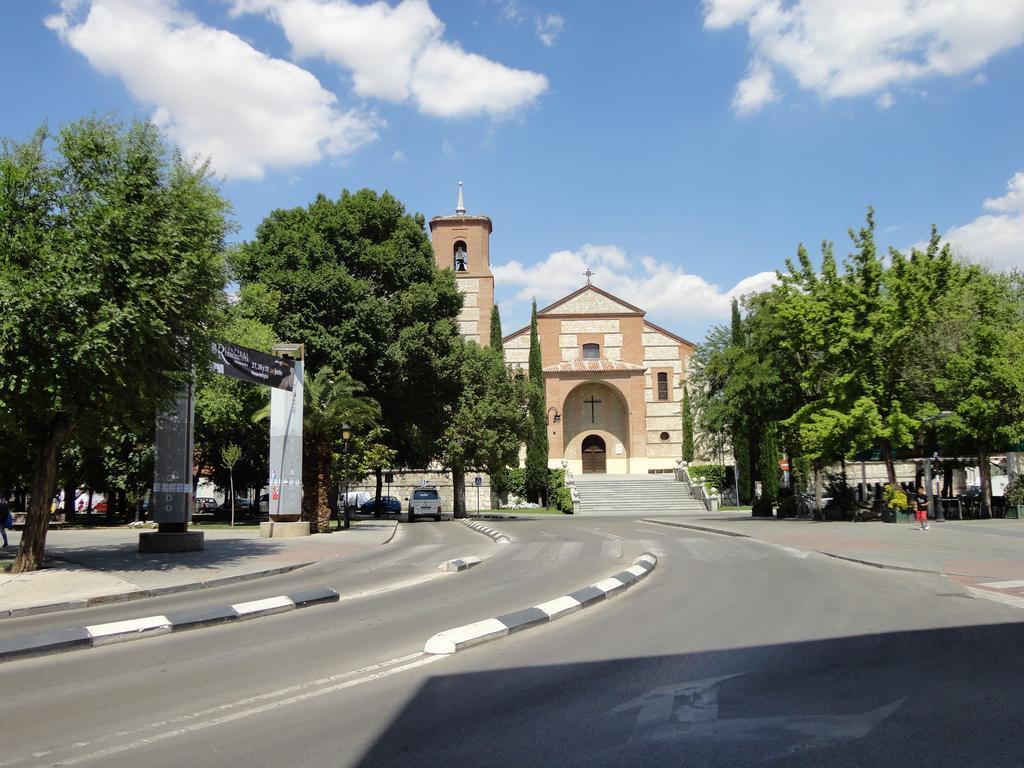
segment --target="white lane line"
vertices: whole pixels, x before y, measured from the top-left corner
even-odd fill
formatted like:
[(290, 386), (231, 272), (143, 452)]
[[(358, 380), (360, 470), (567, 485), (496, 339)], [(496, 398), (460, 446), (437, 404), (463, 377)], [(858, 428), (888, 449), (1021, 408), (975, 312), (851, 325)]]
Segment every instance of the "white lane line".
[(562, 544), (556, 557), (560, 560), (568, 560), (577, 559), (582, 551), (584, 546), (582, 542), (567, 542)]
[(535, 558), (548, 544), (545, 542), (535, 542), (531, 543), (516, 545), (516, 550), (512, 557), (514, 561), (529, 560)]
[(449, 574), (442, 572), (435, 572), (426, 575), (391, 584), (381, 586), (355, 593), (347, 594), (342, 594), (339, 598), (339, 602), (345, 602), (363, 598), (399, 589), (403, 589), (424, 583)]
[(612, 541), (602, 543), (601, 558), (618, 558), (622, 556), (621, 553), (622, 548), (621, 543), (622, 542)]
[(998, 592), (986, 589), (981, 589), (973, 587), (967, 587), (968, 592), (977, 597), (1011, 606), (1017, 608), (1024, 609), (1024, 598)]
[(599, 528), (593, 528), (593, 532), (603, 537), (620, 541), (625, 540), (624, 537), (619, 536), (603, 530)]
[(637, 528), (636, 531), (643, 533), (653, 534), (661, 536), (665, 536), (669, 535), (667, 532), (654, 530), (645, 528)]
[(979, 586), (996, 589), (1007, 589), (1024, 588), (1024, 580), (1017, 580), (1013, 581), (989, 582), (980, 583)]
[[(432, 663), (446, 657), (426, 655), (420, 651), (408, 655), (318, 680), (243, 699), (145, 726), (134, 731), (124, 731), (94, 740), (100, 742), (116, 737), (136, 735), (155, 728), (186, 723), (221, 712), (230, 712), (226, 715), (197, 722), (123, 744), (113, 746), (87, 754), (70, 757), (59, 761), (58, 765), (74, 765), (125, 752), (178, 736), (184, 735), (302, 702)], [(0, 762), (3, 768), (25, 762), (28, 758), (20, 758), (9, 762)], [(318, 686), (348, 677), (354, 674), (363, 674), (359, 677), (318, 688)], [(73, 750), (73, 745), (54, 749), (42, 754), (49, 754)], [(267, 701), (297, 691), (304, 691), (278, 701)], [(264, 701), (269, 702), (245, 709), (237, 708)]]

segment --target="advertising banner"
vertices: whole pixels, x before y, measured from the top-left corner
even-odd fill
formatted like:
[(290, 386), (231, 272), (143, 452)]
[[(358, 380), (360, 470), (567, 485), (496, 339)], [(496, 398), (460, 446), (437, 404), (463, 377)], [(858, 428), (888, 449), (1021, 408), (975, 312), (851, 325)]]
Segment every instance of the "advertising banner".
[(211, 369), (218, 373), (245, 381), (291, 392), (295, 383), (294, 361), (270, 355), (237, 345), (213, 340), (211, 344), (212, 359)]

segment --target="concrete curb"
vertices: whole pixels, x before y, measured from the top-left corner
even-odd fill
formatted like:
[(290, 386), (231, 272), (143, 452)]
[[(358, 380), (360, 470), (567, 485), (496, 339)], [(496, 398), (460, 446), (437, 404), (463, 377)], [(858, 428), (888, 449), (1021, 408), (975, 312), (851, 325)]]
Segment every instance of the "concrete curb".
[(487, 536), (499, 544), (507, 544), (511, 541), (507, 535), (476, 522), (463, 519), (463, 524)]
[(460, 572), (476, 566), (482, 562), (481, 558), (474, 556), (466, 556), (460, 558), (449, 560), (444, 562), (439, 565), (438, 570), (446, 572)]
[(533, 626), (551, 621), (620, 593), (641, 580), (654, 570), (658, 559), (652, 554), (646, 553), (636, 559), (633, 566), (619, 573), (571, 593), (537, 605), (440, 632), (428, 639), (424, 647), (424, 652), (430, 654), (450, 654), (476, 644), (501, 637)]
[(191, 609), (135, 619), (61, 630), (48, 631), (0, 641), (0, 662), (21, 658), (81, 648), (95, 647), (234, 621), (246, 620), (339, 600), (339, 593), (327, 588), (319, 588), (253, 601), (213, 608)]
[(171, 586), (134, 590), (126, 592), (30, 607), (0, 610), (0, 619), (22, 617), (66, 610), (70, 610), (114, 603), (161, 596), (222, 586), (270, 576), (280, 575), (316, 564), (316, 561), (278, 567), (242, 574)]
[[(803, 550), (835, 559), (879, 569), (935, 575), (953, 576), (962, 575), (972, 575), (948, 571), (939, 571), (877, 562), (821, 550)], [(769, 546), (783, 546), (773, 542), (766, 542), (748, 534), (703, 526), (650, 519), (643, 519), (642, 522), (660, 525), (683, 528), (721, 535), (734, 537), (747, 538)]]

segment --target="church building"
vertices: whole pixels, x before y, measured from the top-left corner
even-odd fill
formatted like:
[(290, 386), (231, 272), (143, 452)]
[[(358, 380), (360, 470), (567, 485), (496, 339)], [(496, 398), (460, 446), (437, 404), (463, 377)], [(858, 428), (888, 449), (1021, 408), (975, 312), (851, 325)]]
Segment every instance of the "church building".
[[(696, 345), (645, 319), (645, 311), (592, 284), (593, 273), (588, 269), (584, 286), (537, 312), (548, 416), (549, 466), (556, 469), (564, 463), (574, 473), (643, 474), (673, 470), (682, 454), (682, 398), (689, 360)], [(460, 182), (456, 215), (431, 218), (429, 223), (437, 267), (452, 269), (466, 300), (459, 321), (461, 335), (483, 345), (489, 344), (490, 319), (494, 300), (494, 279), (490, 271), (489, 242), (492, 226), (490, 217), (466, 214)], [(503, 342), (507, 364), (527, 369), (531, 331), (528, 325), (504, 337)]]

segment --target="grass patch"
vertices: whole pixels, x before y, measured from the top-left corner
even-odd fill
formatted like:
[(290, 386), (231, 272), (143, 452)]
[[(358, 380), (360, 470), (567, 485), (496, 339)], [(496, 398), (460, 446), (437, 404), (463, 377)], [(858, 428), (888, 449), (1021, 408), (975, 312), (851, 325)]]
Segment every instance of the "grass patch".
[(11, 568), (12, 568), (15, 561), (15, 557), (13, 556), (9, 557), (5, 554), (0, 556), (0, 572), (10, 572)]
[[(529, 515), (533, 514), (550, 515), (564, 515), (560, 510), (553, 508), (522, 508), (518, 509), (482, 509), (479, 514), (482, 516), (495, 514), (504, 515)], [(472, 518), (477, 515), (476, 511), (467, 509), (467, 515)]]
[(753, 508), (748, 505), (746, 506), (723, 506), (719, 507), (719, 511), (744, 511), (749, 512)]

